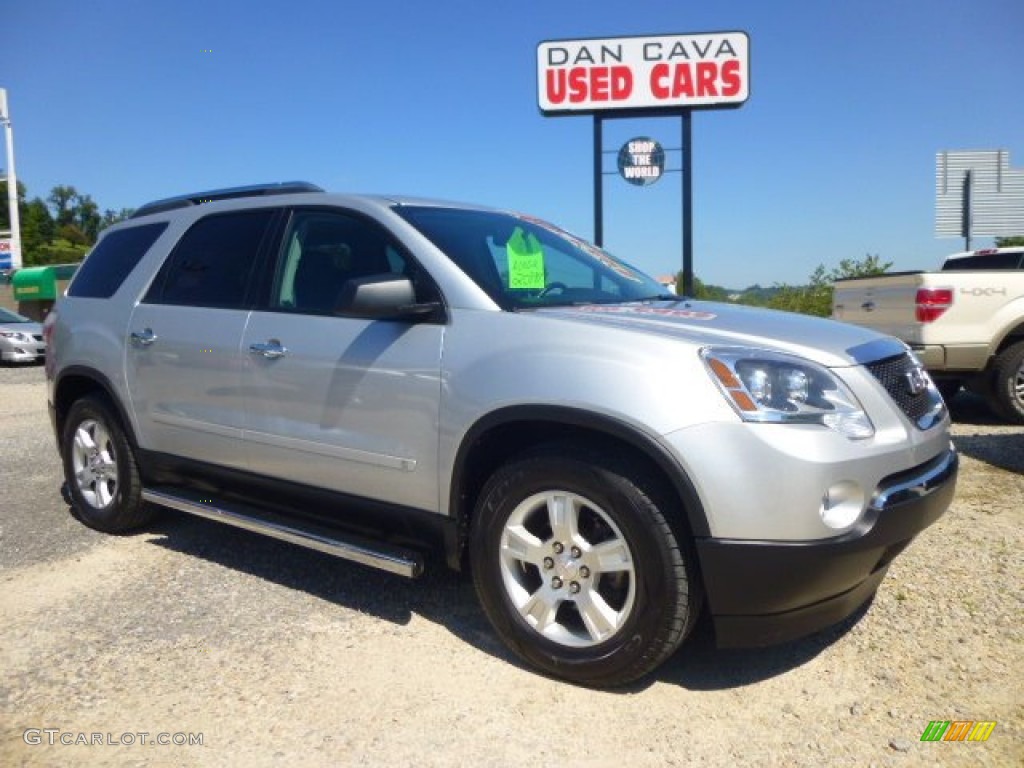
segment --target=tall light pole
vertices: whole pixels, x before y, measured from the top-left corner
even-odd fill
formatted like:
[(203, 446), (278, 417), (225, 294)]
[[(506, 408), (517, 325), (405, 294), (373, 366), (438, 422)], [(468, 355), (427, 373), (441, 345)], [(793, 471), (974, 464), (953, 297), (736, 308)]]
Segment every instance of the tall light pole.
[(9, 236), (10, 244), (11, 267), (15, 270), (20, 269), (22, 264), (19, 212), (18, 207), (17, 180), (15, 169), (12, 126), (9, 113), (6, 90), (0, 87), (0, 122), (4, 127), (7, 163), (6, 181), (7, 181), (10, 230)]

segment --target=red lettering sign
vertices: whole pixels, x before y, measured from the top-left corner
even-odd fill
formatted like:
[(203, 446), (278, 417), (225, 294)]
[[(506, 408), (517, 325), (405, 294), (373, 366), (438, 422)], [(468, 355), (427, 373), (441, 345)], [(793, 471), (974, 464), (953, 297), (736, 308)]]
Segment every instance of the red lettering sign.
[(588, 101), (606, 102), (611, 101), (623, 101), (630, 97), (633, 87), (633, 76), (629, 68), (621, 66), (613, 67), (579, 67), (552, 69), (546, 70), (546, 95), (549, 102), (556, 105), (568, 102), (576, 104)]
[(619, 109), (713, 108), (740, 105), (749, 97), (749, 40), (744, 32), (722, 32), (705, 34), (545, 42), (538, 46), (538, 96), (540, 109), (546, 113), (576, 112), (580, 113)]

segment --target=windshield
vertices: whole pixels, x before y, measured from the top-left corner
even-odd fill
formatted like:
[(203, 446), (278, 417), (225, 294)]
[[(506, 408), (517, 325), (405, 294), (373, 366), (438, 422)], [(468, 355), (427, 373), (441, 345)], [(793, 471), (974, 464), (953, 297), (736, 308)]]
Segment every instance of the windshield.
[(25, 323), (32, 322), (30, 319), (8, 310), (0, 307), (0, 323), (8, 324), (15, 323)]
[(578, 304), (623, 302), (675, 298), (666, 288), (633, 267), (602, 250), (542, 220), (508, 213), (420, 206), (401, 206), (394, 209), (447, 255), (503, 309), (521, 309)]

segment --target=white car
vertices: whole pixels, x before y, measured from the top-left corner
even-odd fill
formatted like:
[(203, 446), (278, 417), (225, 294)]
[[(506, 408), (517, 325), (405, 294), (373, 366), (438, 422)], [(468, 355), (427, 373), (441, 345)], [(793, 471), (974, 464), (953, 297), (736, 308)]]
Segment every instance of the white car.
[(42, 362), (45, 358), (46, 346), (43, 336), (41, 324), (14, 312), (0, 307), (0, 361), (7, 362)]

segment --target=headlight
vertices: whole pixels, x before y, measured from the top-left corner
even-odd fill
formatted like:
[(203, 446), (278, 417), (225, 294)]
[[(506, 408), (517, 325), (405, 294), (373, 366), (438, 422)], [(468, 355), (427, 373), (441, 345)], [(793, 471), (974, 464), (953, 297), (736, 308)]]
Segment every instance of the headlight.
[(828, 427), (851, 439), (864, 439), (874, 435), (874, 427), (859, 402), (847, 386), (826, 368), (802, 358), (762, 350), (739, 348), (705, 348), (701, 355), (713, 379), (742, 419), (751, 422), (817, 424)]
[(3, 331), (0, 332), (0, 336), (18, 341), (31, 343), (32, 339), (29, 335), (19, 332)]

